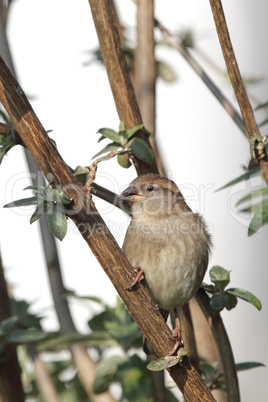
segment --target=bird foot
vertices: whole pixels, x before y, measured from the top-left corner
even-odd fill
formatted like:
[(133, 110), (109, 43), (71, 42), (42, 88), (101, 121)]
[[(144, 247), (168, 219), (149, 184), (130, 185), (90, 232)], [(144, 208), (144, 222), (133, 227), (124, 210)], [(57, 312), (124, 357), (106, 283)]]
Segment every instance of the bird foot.
[(181, 338), (181, 329), (179, 321), (177, 315), (175, 319), (176, 324), (175, 328), (172, 331), (172, 335), (169, 336), (169, 338), (175, 342), (174, 346), (167, 356), (171, 356), (176, 355), (179, 348), (184, 346), (183, 342)]
[(140, 282), (145, 278), (144, 274), (144, 270), (139, 266), (138, 266), (133, 269), (136, 271), (136, 275), (133, 282), (126, 288), (128, 290), (133, 288), (136, 284)]

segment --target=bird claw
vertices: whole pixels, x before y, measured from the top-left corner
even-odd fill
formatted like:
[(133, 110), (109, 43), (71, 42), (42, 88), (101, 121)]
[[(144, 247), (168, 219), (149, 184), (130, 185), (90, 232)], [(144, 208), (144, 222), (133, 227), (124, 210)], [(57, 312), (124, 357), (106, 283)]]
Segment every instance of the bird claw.
[(180, 324), (176, 313), (176, 319), (175, 317), (176, 324), (175, 328), (172, 330), (172, 334), (170, 336), (169, 334), (169, 339), (175, 341), (174, 347), (172, 349), (168, 354), (167, 356), (171, 356), (176, 355), (179, 349), (184, 346), (183, 340), (181, 338), (181, 329)]
[(137, 273), (135, 277), (133, 282), (125, 289), (127, 290), (132, 289), (136, 284), (140, 282), (145, 278), (143, 269), (140, 268), (142, 267), (136, 267), (134, 268)]

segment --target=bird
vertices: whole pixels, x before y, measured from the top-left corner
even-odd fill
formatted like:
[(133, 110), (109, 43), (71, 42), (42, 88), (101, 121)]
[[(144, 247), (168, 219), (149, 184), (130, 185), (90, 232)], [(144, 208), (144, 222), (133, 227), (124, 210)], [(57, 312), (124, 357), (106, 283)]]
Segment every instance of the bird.
[[(168, 355), (174, 355), (183, 344), (181, 336), (181, 329), (178, 314), (178, 309), (188, 302), (195, 295), (203, 280), (208, 264), (212, 241), (206, 224), (201, 215), (191, 210), (174, 181), (154, 173), (149, 173), (140, 176), (133, 180), (127, 188), (118, 196), (124, 205), (130, 206), (132, 218), (126, 233), (122, 248), (130, 263), (136, 272), (136, 276), (128, 288), (132, 289), (141, 280), (153, 301), (157, 306), (165, 319), (167, 319), (168, 313), (173, 311), (175, 315), (175, 325), (171, 337), (174, 341), (174, 346)], [(152, 348), (145, 341), (144, 350), (147, 354), (153, 353)]]

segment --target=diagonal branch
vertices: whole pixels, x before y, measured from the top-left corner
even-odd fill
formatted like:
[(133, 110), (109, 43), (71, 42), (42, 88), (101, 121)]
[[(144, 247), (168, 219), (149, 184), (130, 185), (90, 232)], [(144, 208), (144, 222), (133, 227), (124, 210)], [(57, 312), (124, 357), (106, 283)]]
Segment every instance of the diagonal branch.
[(261, 170), (264, 178), (268, 186), (268, 159), (259, 129), (244, 85), (236, 59), (232, 45), (222, 5), (220, 0), (210, 0), (211, 7), (217, 31), (223, 54), (231, 82), (243, 117), (247, 132), (246, 134), (250, 141), (254, 141), (252, 145), (256, 146), (263, 143), (262, 149), (259, 160)]
[[(86, 242), (115, 287), (121, 298), (154, 349), (159, 356), (165, 356), (169, 351), (173, 344), (169, 337), (171, 333), (160, 313), (143, 286), (139, 285), (135, 291), (125, 291), (132, 280), (133, 270), (126, 257), (118, 245), (96, 209), (89, 193), (84, 191), (76, 180), (71, 171), (60, 155), (35, 114), (25, 95), (1, 58), (0, 59), (0, 99), (11, 119), (14, 126), (49, 181), (53, 180), (53, 184), (60, 189), (70, 198), (74, 200), (74, 208), (68, 214), (78, 228)], [(207, 401), (214, 400), (210, 392), (195, 370), (186, 359), (186, 363), (182, 368), (176, 367), (170, 370), (170, 374), (183, 393), (186, 401)]]
[[(107, 0), (89, 0), (90, 5), (99, 41), (101, 51), (103, 59), (107, 72), (114, 99), (119, 117), (127, 129), (134, 127), (142, 123), (142, 118), (130, 77), (129, 71), (120, 41), (119, 34), (113, 16), (114, 14), (111, 6), (111, 2)], [(156, 164), (150, 165), (140, 160), (134, 159), (134, 163), (138, 174), (142, 174), (152, 172), (157, 172)], [(142, 129), (136, 134), (145, 140), (149, 145), (148, 135), (145, 129)]]

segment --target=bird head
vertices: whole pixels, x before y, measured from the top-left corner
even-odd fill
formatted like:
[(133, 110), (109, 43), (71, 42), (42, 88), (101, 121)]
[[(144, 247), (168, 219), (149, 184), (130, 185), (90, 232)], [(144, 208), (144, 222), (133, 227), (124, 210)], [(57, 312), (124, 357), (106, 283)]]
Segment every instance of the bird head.
[(123, 202), (129, 203), (131, 207), (131, 211), (134, 218), (138, 216), (145, 215), (154, 219), (157, 217), (167, 217), (174, 211), (174, 207), (180, 206), (184, 211), (189, 210), (176, 184), (171, 180), (156, 174), (151, 173), (140, 176), (131, 182), (129, 186), (121, 193), (120, 198)]

